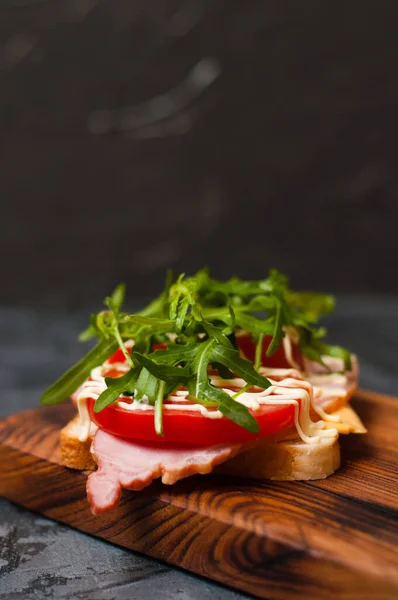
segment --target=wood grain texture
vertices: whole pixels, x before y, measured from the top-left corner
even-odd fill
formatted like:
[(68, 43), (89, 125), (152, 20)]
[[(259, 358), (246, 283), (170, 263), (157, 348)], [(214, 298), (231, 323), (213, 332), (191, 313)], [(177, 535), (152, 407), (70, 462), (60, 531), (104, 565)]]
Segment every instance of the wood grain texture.
[(59, 428), (73, 416), (74, 410), (70, 405), (37, 409), (12, 416), (0, 423), (0, 452), (2, 468), (0, 475), (0, 495), (22, 506), (93, 535), (175, 565), (262, 598), (298, 600), (310, 594), (317, 598), (352, 600), (367, 598), (389, 600), (398, 597), (398, 450), (395, 442), (398, 423), (398, 401), (388, 397), (360, 391), (353, 403), (369, 429), (367, 436), (350, 436), (342, 440), (342, 468), (332, 478), (316, 482), (257, 482), (218, 476), (192, 477), (171, 487), (155, 484), (141, 493), (124, 492), (120, 507), (110, 515), (92, 517), (85, 494), (86, 473), (66, 469), (59, 464), (58, 445)]

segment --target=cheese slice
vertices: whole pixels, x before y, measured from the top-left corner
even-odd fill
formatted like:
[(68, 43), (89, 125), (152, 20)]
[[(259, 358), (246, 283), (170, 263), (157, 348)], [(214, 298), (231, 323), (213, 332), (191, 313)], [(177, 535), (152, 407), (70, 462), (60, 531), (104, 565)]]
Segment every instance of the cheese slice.
[(367, 430), (359, 417), (353, 408), (349, 404), (335, 411), (334, 411), (333, 415), (340, 416), (340, 422), (327, 422), (326, 425), (327, 427), (331, 427), (337, 430), (340, 434), (348, 434), (352, 433), (361, 434), (367, 433)]

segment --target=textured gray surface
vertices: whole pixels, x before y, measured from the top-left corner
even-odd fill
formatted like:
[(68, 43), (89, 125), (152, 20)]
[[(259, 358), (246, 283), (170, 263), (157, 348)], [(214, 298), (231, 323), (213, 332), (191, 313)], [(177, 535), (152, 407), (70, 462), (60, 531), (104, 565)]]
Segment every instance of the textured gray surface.
[(0, 600), (41, 600), (45, 598), (91, 600), (148, 600), (158, 597), (168, 600), (207, 600), (221, 598), (225, 600), (242, 600), (246, 596), (137, 554), (100, 541), (22, 510), (2, 501), (0, 505)]
[[(0, 501), (0, 600), (40, 600), (44, 598), (76, 598), (84, 600), (148, 599), (159, 596), (167, 600), (205, 600), (210, 599), (243, 600), (246, 596), (137, 554), (129, 552), (62, 526)], [(40, 394), (51, 381), (81, 355), (83, 349), (76, 342), (76, 336), (86, 323), (88, 311), (74, 314), (49, 315), (32, 311), (3, 308), (0, 312), (0, 382), (1, 414), (5, 415), (30, 407), (37, 406)], [(338, 301), (336, 314), (328, 319), (330, 339), (346, 345), (359, 355), (361, 367), (361, 386), (383, 392), (398, 395), (398, 298), (351, 296), (341, 296)]]

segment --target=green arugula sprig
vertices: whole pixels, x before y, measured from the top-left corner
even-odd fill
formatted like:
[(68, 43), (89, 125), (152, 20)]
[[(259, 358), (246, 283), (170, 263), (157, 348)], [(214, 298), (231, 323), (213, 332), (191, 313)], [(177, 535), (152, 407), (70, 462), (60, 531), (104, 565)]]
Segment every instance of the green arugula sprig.
[[(221, 378), (241, 377), (246, 383), (242, 392), (251, 386), (268, 387), (270, 382), (259, 373), (264, 336), (270, 337), (266, 355), (271, 356), (278, 348), (287, 331), (294, 330), (302, 353), (310, 359), (323, 363), (322, 355), (327, 355), (343, 359), (346, 369), (350, 369), (350, 353), (342, 348), (325, 344), (322, 340), (326, 333), (325, 329), (317, 326), (319, 317), (334, 310), (334, 297), (325, 294), (291, 291), (287, 279), (275, 270), (271, 271), (268, 278), (257, 281), (244, 281), (236, 277), (224, 282), (210, 278), (208, 271), (204, 269), (192, 277), (179, 276), (175, 283), (169, 271), (164, 289), (161, 294), (139, 313), (131, 314), (122, 311), (125, 294), (125, 284), (118, 285), (111, 296), (105, 299), (106, 310), (91, 315), (89, 327), (79, 337), (83, 342), (97, 336), (98, 344), (80, 361), (44, 392), (41, 400), (42, 404), (57, 404), (70, 396), (89, 375), (93, 368), (103, 363), (117, 348), (121, 349), (130, 368), (122, 377), (105, 379), (107, 387), (95, 403), (94, 412), (99, 412), (116, 401), (122, 395), (132, 396), (139, 402), (145, 399), (155, 407), (155, 430), (161, 436), (163, 432), (162, 415), (164, 398), (181, 386), (187, 388), (191, 401), (216, 408), (237, 424), (253, 432), (258, 431), (258, 424), (246, 407), (237, 401), (239, 392), (232, 397), (211, 383), (209, 376), (210, 367), (217, 370)], [(255, 365), (241, 357), (235, 341), (235, 334), (240, 330), (250, 333), (256, 343)], [(128, 339), (134, 339), (134, 353), (130, 355), (125, 345)], [(166, 344), (167, 348), (152, 352), (155, 343)]]
[[(228, 281), (222, 282), (210, 279), (203, 282), (200, 292), (203, 314), (207, 320), (219, 320), (229, 324), (230, 320), (229, 309), (233, 307), (237, 327), (251, 334), (254, 340), (258, 341), (260, 334), (273, 337), (267, 349), (267, 356), (271, 356), (277, 349), (288, 328), (293, 328), (297, 335), (302, 354), (311, 360), (319, 362), (325, 366), (322, 357), (324, 355), (343, 359), (346, 371), (351, 368), (351, 352), (338, 346), (331, 346), (321, 341), (328, 331), (324, 328), (315, 326), (320, 317), (333, 312), (336, 302), (332, 295), (308, 292), (297, 292), (289, 289), (287, 278), (275, 270), (271, 270), (268, 278), (257, 281), (243, 281), (236, 276)], [(221, 295), (224, 299), (223, 306), (220, 302)]]

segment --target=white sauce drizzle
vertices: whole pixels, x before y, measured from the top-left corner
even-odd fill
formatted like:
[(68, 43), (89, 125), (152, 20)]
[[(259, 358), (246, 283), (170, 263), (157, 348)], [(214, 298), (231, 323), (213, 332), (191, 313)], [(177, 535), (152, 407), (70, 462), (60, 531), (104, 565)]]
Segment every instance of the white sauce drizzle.
[(289, 334), (287, 333), (286, 333), (282, 340), (284, 351), (285, 356), (288, 363), (294, 368), (298, 370), (300, 370), (300, 366), (298, 364), (294, 359), (293, 354), (292, 340)]
[[(92, 398), (96, 400), (99, 396), (106, 388), (104, 376), (104, 372), (111, 367), (121, 372), (127, 372), (129, 368), (128, 364), (124, 362), (116, 363), (109, 363), (109, 361), (105, 361), (104, 364), (93, 369), (90, 374), (90, 379), (85, 381), (72, 396), (77, 405), (80, 419), (80, 423), (79, 442), (85, 442), (90, 434), (91, 421), (87, 406), (87, 399)], [(128, 340), (124, 343), (126, 348), (131, 348), (135, 345), (133, 340)]]
[[(319, 375), (309, 375), (308, 363), (305, 363), (306, 377), (314, 387), (313, 392), (313, 398), (318, 398), (325, 394), (325, 387), (331, 396), (338, 394), (342, 386), (346, 386), (347, 382), (347, 376), (336, 373), (330, 373)], [(293, 353), (293, 343), (298, 343), (297, 334), (295, 330), (291, 330), (288, 327), (284, 329), (285, 335), (282, 340), (285, 356), (288, 363), (294, 368), (300, 371), (300, 365), (294, 360)], [(322, 407), (312, 402), (311, 407), (324, 421), (339, 422), (342, 421), (338, 415), (329, 415), (324, 411)], [(336, 385), (336, 388), (331, 387), (331, 383)]]
[(102, 377), (100, 381), (98, 378), (94, 381), (85, 381), (80, 387), (75, 396), (75, 398), (80, 418), (80, 424), (79, 441), (84, 442), (88, 439), (90, 432), (91, 421), (87, 406), (87, 399), (92, 398), (97, 399), (102, 392), (106, 387), (105, 381)]
[[(325, 428), (327, 422), (339, 422), (341, 417), (327, 414), (319, 404), (315, 402), (315, 398), (338, 395), (347, 383), (348, 376), (337, 373), (315, 373), (303, 379), (299, 366), (293, 359), (291, 336), (286, 332), (283, 342), (286, 357), (292, 369), (261, 367), (260, 372), (271, 382), (271, 386), (264, 390), (254, 387), (254, 391), (241, 393), (235, 400), (253, 411), (259, 411), (262, 405), (290, 405), (294, 407), (294, 424), (299, 435), (304, 442), (311, 444), (319, 443), (321, 437), (333, 437), (338, 432), (333, 428)], [(104, 364), (92, 370), (89, 380), (85, 381), (75, 393), (73, 397), (77, 404), (80, 417), (80, 428), (79, 441), (84, 442), (89, 438), (91, 422), (87, 406), (88, 397), (96, 400), (106, 388), (105, 379), (106, 373), (112, 368), (124, 373), (130, 369), (126, 362), (111, 363), (107, 360)], [(168, 399), (167, 410), (200, 412), (205, 418), (218, 419), (223, 417), (221, 412), (193, 402), (187, 403), (188, 390), (176, 390)], [(216, 376), (211, 376), (211, 383), (222, 389), (232, 397), (236, 392), (224, 386), (229, 385), (240, 389), (247, 384), (243, 379), (237, 378), (226, 380)], [(132, 412), (144, 411), (153, 412), (153, 408), (145, 397), (140, 401), (124, 401), (122, 395), (117, 406)], [(313, 423), (310, 416), (310, 409), (322, 419)], [(134, 345), (133, 341), (129, 340), (125, 345), (128, 349)]]
[[(325, 428), (325, 421), (333, 421), (337, 419), (326, 413), (314, 403), (314, 395), (312, 385), (301, 378), (297, 372), (287, 369), (262, 369), (263, 374), (270, 380), (271, 386), (264, 390), (258, 388), (258, 391), (244, 392), (235, 400), (254, 411), (259, 411), (262, 405), (292, 405), (294, 409), (294, 424), (299, 435), (304, 442), (311, 444), (319, 443), (321, 437), (332, 437), (337, 434), (334, 428)], [(83, 442), (88, 439), (90, 432), (90, 418), (87, 407), (87, 399), (92, 397), (95, 401), (106, 388), (105, 380), (103, 374), (110, 367), (109, 363), (93, 370), (91, 374), (91, 380), (84, 382), (75, 395), (80, 416), (81, 429), (78, 439)], [(187, 390), (178, 390), (168, 398), (172, 402), (167, 404), (167, 409), (173, 411), (193, 411), (200, 412), (205, 418), (218, 419), (224, 417), (219, 410), (210, 409), (200, 404), (186, 403), (188, 394)], [(145, 411), (154, 412), (146, 397), (139, 402), (135, 400), (131, 403), (121, 400), (117, 404), (122, 408), (129, 411)], [(212, 377), (212, 383), (219, 386), (232, 397), (236, 392), (221, 386), (229, 384), (242, 389), (246, 381), (238, 378), (226, 381), (218, 377)], [(310, 407), (319, 415), (326, 416), (323, 420), (312, 422), (310, 415)], [(286, 377), (281, 381), (272, 380), (271, 375), (275, 377)], [(126, 365), (122, 362), (123, 370), (127, 370)], [(116, 362), (111, 367), (116, 367)]]

